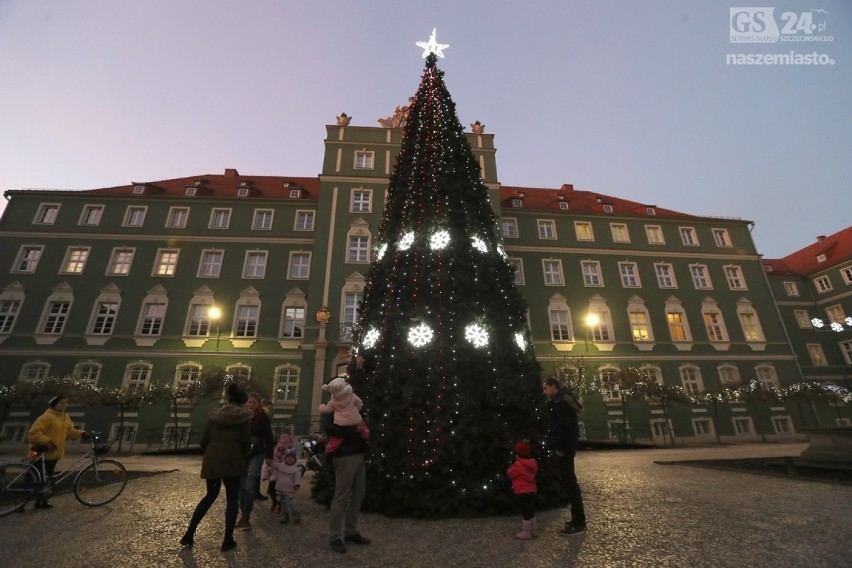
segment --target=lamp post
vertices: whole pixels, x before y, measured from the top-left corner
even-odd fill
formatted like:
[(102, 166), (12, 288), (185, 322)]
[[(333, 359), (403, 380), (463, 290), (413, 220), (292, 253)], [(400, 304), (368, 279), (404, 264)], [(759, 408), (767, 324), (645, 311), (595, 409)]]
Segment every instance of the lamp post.
[(216, 334), (216, 351), (220, 350), (219, 349), (220, 337), (220, 332), (219, 321), (221, 317), (221, 311), (218, 307), (214, 305), (208, 309), (208, 316), (211, 320), (215, 322), (216, 326), (215, 330)]
[(585, 316), (586, 334), (585, 349), (588, 354), (589, 351), (589, 334), (591, 329), (599, 324), (600, 320), (599, 316), (594, 313), (588, 313), (586, 317)]

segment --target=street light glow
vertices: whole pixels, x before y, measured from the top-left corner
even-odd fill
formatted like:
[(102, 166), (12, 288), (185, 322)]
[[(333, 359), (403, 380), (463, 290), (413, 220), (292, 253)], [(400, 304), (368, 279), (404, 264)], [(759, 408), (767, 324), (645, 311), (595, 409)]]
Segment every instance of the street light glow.
[(217, 320), (220, 318), (221, 314), (221, 310), (216, 306), (211, 306), (208, 310), (208, 316), (213, 320)]
[(594, 313), (590, 313), (586, 316), (585, 321), (586, 325), (590, 327), (593, 327), (599, 324), (599, 316)]

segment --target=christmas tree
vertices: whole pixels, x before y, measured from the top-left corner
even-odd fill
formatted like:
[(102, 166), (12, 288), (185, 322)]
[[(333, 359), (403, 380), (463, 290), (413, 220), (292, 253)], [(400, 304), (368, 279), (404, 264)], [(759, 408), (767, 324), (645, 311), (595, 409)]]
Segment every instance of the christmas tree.
[[(371, 431), (365, 509), (387, 514), (426, 517), (477, 515), (513, 510), (512, 496), (504, 475), (513, 458), (512, 448), (520, 439), (528, 439), (542, 458), (543, 421), (540, 370), (533, 351), (526, 316), (526, 303), (514, 286), (514, 272), (501, 243), (489, 195), (447, 89), (434, 50), (428, 54), (420, 86), (408, 109), (400, 151), (389, 182), (387, 201), (378, 232), (353, 341), (353, 353), (364, 358), (366, 372), (362, 378), (349, 372), (356, 393), (364, 400), (363, 413)], [(552, 506), (561, 502), (545, 467), (540, 477), (539, 500)]]

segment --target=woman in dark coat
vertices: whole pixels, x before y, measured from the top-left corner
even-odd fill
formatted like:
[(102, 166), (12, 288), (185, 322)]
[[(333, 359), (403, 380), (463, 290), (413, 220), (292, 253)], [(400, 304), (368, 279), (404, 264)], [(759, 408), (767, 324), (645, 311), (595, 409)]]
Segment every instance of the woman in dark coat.
[(233, 536), (239, 505), (239, 494), (241, 479), (246, 473), (246, 458), (251, 448), (251, 437), (250, 420), (253, 412), (243, 407), (247, 400), (247, 392), (241, 387), (231, 382), (227, 390), (228, 403), (220, 408), (211, 410), (209, 414), (209, 419), (201, 440), (201, 447), (204, 452), (200, 477), (206, 480), (207, 492), (197, 505), (185, 534), (179, 543), (184, 546), (192, 546), (194, 542), (194, 534), (199, 524), (217, 498), (223, 483), (226, 491), (225, 533), (221, 551), (233, 550), (236, 546)]

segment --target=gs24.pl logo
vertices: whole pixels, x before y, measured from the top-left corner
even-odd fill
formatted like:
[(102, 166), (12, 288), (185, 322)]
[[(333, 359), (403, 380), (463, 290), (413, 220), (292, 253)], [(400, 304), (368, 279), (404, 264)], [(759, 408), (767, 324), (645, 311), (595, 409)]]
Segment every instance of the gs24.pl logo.
[(828, 12), (823, 9), (813, 9), (800, 12), (785, 11), (776, 19), (774, 7), (730, 7), (730, 43), (767, 43), (788, 42), (833, 42), (833, 36), (827, 34), (827, 20)]

